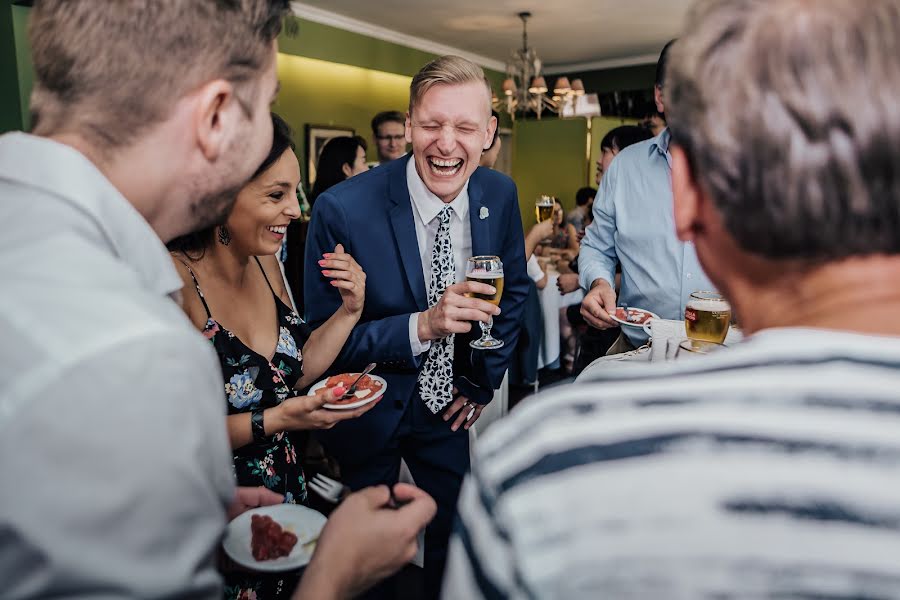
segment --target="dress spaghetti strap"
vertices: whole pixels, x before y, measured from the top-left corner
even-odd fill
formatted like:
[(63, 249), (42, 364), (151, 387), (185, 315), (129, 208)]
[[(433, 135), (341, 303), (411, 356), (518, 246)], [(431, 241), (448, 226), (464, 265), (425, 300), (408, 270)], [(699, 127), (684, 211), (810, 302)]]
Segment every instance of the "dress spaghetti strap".
[(179, 258), (178, 259), (187, 269), (193, 281), (198, 295), (202, 303), (207, 315), (207, 319), (211, 319), (211, 312), (200, 287), (197, 279), (193, 271), (190, 266), (186, 262)]
[(271, 292), (276, 299), (277, 300), (281, 300), (274, 290), (258, 257), (254, 256), (254, 258), (256, 261)]

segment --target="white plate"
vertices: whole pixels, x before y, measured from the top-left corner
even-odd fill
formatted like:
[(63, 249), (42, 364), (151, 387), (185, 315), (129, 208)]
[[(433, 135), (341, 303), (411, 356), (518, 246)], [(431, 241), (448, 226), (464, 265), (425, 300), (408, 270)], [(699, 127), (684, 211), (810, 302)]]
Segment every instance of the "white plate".
[[(354, 402), (335, 404), (329, 403), (323, 404), (324, 408), (335, 410), (348, 410), (363, 406), (370, 403), (379, 398), (384, 394), (387, 388), (387, 384), (384, 379), (376, 375), (370, 373), (369, 377), (376, 381), (380, 381), (382, 385), (379, 391), (376, 391), (368, 397)], [(328, 378), (318, 382), (310, 388), (308, 393), (311, 395), (326, 386)], [(359, 373), (353, 373), (349, 375), (359, 376)]]
[[(326, 517), (319, 512), (298, 504), (280, 504), (251, 509), (241, 514), (228, 524), (222, 545), (227, 555), (238, 564), (256, 571), (275, 572), (291, 570), (304, 566), (310, 561), (314, 545), (309, 543), (317, 539), (326, 522)], [(258, 561), (253, 557), (251, 547), (251, 518), (253, 514), (268, 515), (283, 528), (295, 534), (298, 540), (288, 556), (272, 560)]]
[[(626, 321), (617, 317), (614, 312), (609, 314), (613, 320), (623, 325), (632, 327), (643, 328), (646, 323), (649, 322), (649, 319), (639, 323)], [(629, 312), (634, 311), (638, 311), (646, 314), (651, 317), (649, 318), (658, 319), (658, 315), (647, 310), (634, 307), (629, 307)], [(617, 306), (616, 309), (623, 308)]]

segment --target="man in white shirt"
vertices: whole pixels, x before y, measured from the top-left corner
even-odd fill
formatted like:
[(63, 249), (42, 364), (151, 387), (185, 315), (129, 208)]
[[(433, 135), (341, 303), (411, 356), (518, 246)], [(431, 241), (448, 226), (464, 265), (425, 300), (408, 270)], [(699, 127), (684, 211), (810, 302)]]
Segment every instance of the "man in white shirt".
[[(412, 80), (406, 135), (414, 150), (406, 160), (395, 161), (334, 186), (317, 198), (311, 223), (306, 254), (306, 297), (319, 300), (308, 308), (309, 322), (316, 327), (338, 308), (339, 294), (319, 272), (318, 259), (341, 242), (367, 272), (366, 303), (363, 314), (332, 369), (355, 372), (371, 361), (379, 364), (375, 372), (386, 379), (389, 387), (379, 405), (360, 418), (319, 434), (328, 450), (336, 456), (351, 487), (396, 482), (402, 457), (417, 484), (435, 498), (439, 509), (425, 536), (426, 598), (437, 596), (459, 487), (469, 464), (468, 431), (501, 383), (518, 334), (519, 318), (528, 287), (523, 238), (514, 183), (504, 174), (478, 166), (483, 149), (489, 146), (497, 123), (490, 113), (490, 89), (480, 68), (460, 57), (441, 57), (425, 66)], [(499, 308), (470, 294), (493, 295), (492, 285), (465, 281), (467, 260), (474, 255), (496, 255), (502, 260), (505, 278)], [(493, 317), (493, 336), (506, 344), (498, 350), (473, 350), (473, 321), (487, 322)]]
[[(244, 489), (236, 500), (224, 414), (223, 382), (213, 349), (186, 319), (176, 302), (182, 283), (162, 242), (222, 220), (271, 145), (269, 106), (276, 94), (275, 40), (288, 9), (287, 1), (245, 0), (226, 7), (213, 0), (140, 2), (97, 3), (93, 0), (43, 0), (31, 10), (31, 42), (35, 75), (32, 103), (34, 135), (15, 133), (0, 137), (0, 397), (0, 580), (5, 598), (222, 598), (222, 587), (214, 562), (228, 512), (281, 499), (276, 494)], [(301, 585), (306, 598), (343, 598), (403, 564), (415, 547), (409, 536), (427, 521), (434, 506), (423, 493), (406, 488), (412, 503), (399, 511), (383, 510), (389, 495), (385, 488), (363, 491), (337, 510)], [(351, 561), (354, 571), (333, 569), (337, 561)]]

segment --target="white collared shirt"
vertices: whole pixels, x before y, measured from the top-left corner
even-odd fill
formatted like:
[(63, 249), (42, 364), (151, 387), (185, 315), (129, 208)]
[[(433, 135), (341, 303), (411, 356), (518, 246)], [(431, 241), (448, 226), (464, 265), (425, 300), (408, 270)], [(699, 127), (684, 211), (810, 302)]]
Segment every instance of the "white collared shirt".
[[(446, 204), (428, 189), (416, 170), (415, 159), (411, 156), (407, 163), (406, 176), (414, 217), (415, 228), (426, 291), (430, 290), (431, 282), (431, 258), (436, 235), (439, 227), (438, 215)], [(449, 205), (452, 209), (450, 225), (450, 235), (456, 273), (456, 282), (464, 281), (466, 264), (472, 253), (471, 225), (468, 216), (469, 205), (468, 180), (461, 192)], [(430, 342), (423, 342), (419, 340), (417, 332), (418, 312), (410, 316), (409, 327), (410, 343), (413, 355), (418, 355), (430, 349)]]
[(0, 379), (0, 546), (5, 549), (0, 571), (5, 593), (13, 596), (86, 598), (114, 594), (123, 597), (164, 597), (221, 598), (222, 586), (213, 560), (225, 526), (225, 507), (234, 494), (230, 449), (225, 426), (225, 400), (220, 368), (211, 344), (192, 326), (172, 297), (183, 285), (163, 244), (148, 223), (88, 159), (70, 146), (20, 132), (0, 137)]

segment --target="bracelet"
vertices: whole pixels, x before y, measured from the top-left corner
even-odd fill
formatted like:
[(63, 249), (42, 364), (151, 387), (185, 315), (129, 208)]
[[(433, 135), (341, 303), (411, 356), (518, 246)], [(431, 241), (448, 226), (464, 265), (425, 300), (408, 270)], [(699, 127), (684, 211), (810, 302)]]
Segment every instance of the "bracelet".
[(264, 408), (256, 408), (251, 411), (251, 427), (253, 439), (256, 442), (265, 442), (267, 438), (264, 425)]

